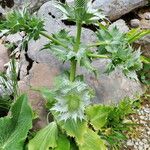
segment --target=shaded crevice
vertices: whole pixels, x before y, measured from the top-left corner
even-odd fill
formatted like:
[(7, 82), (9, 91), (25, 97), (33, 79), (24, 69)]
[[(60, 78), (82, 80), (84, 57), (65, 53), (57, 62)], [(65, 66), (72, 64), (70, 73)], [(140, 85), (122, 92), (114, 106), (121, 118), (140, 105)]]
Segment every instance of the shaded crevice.
[(56, 18), (51, 12), (47, 13), (53, 18), (55, 19)]
[(28, 49), (28, 45), (26, 45), (25, 52), (25, 58), (27, 62), (28, 60), (29, 65), (27, 67), (27, 75), (29, 75), (29, 73), (33, 65), (33, 63), (34, 61), (29, 57), (27, 53)]
[[(25, 51), (25, 55), (24, 53), (25, 59), (28, 63), (28, 66), (26, 68), (27, 71), (26, 76), (30, 74), (29, 73), (33, 65), (34, 61), (29, 57), (27, 53), (28, 49), (28, 46), (26, 44)], [(18, 77), (18, 81), (20, 81), (20, 71), (22, 70), (19, 70)]]
[(34, 61), (30, 58), (29, 57), (27, 53), (25, 55), (26, 60), (30, 63), (29, 64), (27, 67), (27, 75), (29, 75), (29, 73), (33, 65)]

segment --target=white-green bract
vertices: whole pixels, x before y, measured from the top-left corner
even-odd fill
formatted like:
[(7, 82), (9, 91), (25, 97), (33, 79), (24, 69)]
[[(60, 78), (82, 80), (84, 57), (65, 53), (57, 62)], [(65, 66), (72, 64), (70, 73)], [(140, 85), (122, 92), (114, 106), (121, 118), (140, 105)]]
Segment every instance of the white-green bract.
[(72, 82), (67, 79), (67, 77), (63, 77), (65, 78), (59, 78), (59, 89), (58, 89), (54, 92), (56, 93), (54, 98), (56, 101), (56, 102), (52, 108), (50, 109), (57, 112), (58, 114), (58, 119), (66, 121), (68, 119), (74, 119), (75, 121), (78, 119), (82, 120), (85, 119), (84, 113), (85, 109), (90, 103), (91, 98), (93, 97), (93, 93), (91, 89), (86, 84), (81, 81), (78, 81)]

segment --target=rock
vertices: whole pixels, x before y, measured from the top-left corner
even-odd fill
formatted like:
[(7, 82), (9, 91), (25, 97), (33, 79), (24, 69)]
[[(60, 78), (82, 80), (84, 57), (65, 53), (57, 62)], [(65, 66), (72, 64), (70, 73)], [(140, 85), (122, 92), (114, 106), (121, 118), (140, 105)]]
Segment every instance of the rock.
[(13, 0), (11, 6), (13, 6), (15, 8), (21, 8), (26, 5), (29, 5), (29, 8), (32, 12), (38, 10), (38, 7), (39, 9), (41, 5), (46, 2), (50, 0), (33, 0), (35, 1), (31, 0), (25, 0), (27, 1), (19, 0)]
[(59, 74), (57, 68), (53, 67), (54, 68), (48, 68), (50, 67), (46, 64), (41, 64), (34, 63), (32, 68), (30, 71), (29, 76), (26, 76), (23, 80), (19, 81), (19, 88), (21, 91), (22, 92), (27, 92), (28, 96), (29, 96), (29, 100), (33, 109), (37, 114), (39, 117), (36, 121), (34, 128), (36, 130), (37, 130), (45, 126), (46, 126), (47, 122), (46, 115), (47, 117), (47, 112), (45, 106), (44, 100), (41, 95), (37, 92), (30, 90), (30, 87), (34, 88), (41, 87), (45, 87), (52, 88), (53, 82), (54, 77)]
[(117, 27), (118, 28), (120, 32), (125, 33), (127, 33), (129, 30), (129, 28), (123, 19), (120, 19), (116, 21), (109, 26), (109, 28)]
[(5, 11), (0, 5), (0, 18), (2, 18), (4, 13), (5, 13)]
[(106, 75), (104, 72), (108, 64), (108, 60), (104, 59), (101, 59), (93, 62), (93, 66), (95, 66), (100, 73), (100, 74), (97, 80), (94, 76), (95, 75), (90, 74), (82, 69), (79, 71), (84, 74), (87, 82), (95, 91), (96, 93), (96, 97), (93, 102), (96, 103), (110, 104), (117, 103), (125, 97), (128, 97), (133, 98), (136, 92), (137, 93), (142, 93), (141, 87), (139, 82), (136, 82), (125, 77), (122, 72), (118, 69), (117, 69), (109, 75)]
[(22, 33), (18, 33), (14, 34), (11, 34), (6, 37), (5, 41), (13, 44), (16, 46), (20, 45), (19, 44), (23, 39)]
[(132, 28), (136, 28), (140, 26), (140, 20), (138, 19), (132, 19), (130, 22), (130, 24)]
[(134, 47), (136, 48), (141, 47), (142, 54), (147, 57), (150, 57), (150, 35), (146, 35), (146, 36), (135, 42)]
[(24, 51), (22, 51), (20, 57), (20, 63), (19, 61), (20, 65), (19, 71), (20, 69), (19, 74), (20, 81), (21, 79), (22, 81), (24, 77), (25, 78), (27, 76), (28, 72), (27, 67), (28, 69), (29, 63), (26, 59), (25, 54), (26, 56), (26, 52)]
[[(139, 40), (135, 42), (134, 47), (135, 45), (135, 48), (141, 47), (142, 54), (147, 57), (150, 57), (150, 34), (149, 34), (145, 36)], [(145, 7), (144, 10), (142, 10), (138, 12), (138, 16), (141, 18), (140, 21), (140, 26), (138, 26), (142, 29), (149, 30), (150, 28), (150, 20), (146, 20), (145, 18), (145, 14), (146, 14), (148, 13), (149, 15), (147, 8), (145, 11)], [(146, 13), (144, 12), (146, 11)]]
[(125, 14), (126, 14), (131, 11), (139, 7), (146, 6), (144, 5), (148, 4), (148, 0), (95, 0), (93, 4), (94, 8), (98, 8), (103, 10), (106, 15), (107, 15), (110, 20), (115, 20), (119, 18)]
[[(64, 28), (65, 28), (70, 31), (70, 34), (76, 35), (75, 31), (76, 27), (74, 26), (66, 26), (60, 19), (62, 15), (52, 4), (52, 2), (47, 2), (42, 6), (38, 12), (38, 16), (43, 19), (45, 20), (45, 28), (49, 35), (50, 34), (55, 33), (59, 31)], [(46, 38), (42, 37), (42, 38), (38, 40), (35, 42), (33, 41), (29, 43), (29, 45), (28, 56), (33, 60), (39, 62), (48, 62), (54, 65), (60, 63), (59, 61), (52, 61), (53, 59), (49, 51), (38, 51), (43, 48), (44, 45), (48, 43), (48, 41)], [(94, 42), (96, 38), (91, 30), (87, 29), (83, 29), (83, 32), (82, 37), (83, 41), (88, 43), (93, 42)]]
[(0, 43), (0, 72), (3, 72), (5, 70), (4, 66), (8, 61), (9, 63), (9, 59), (7, 49), (4, 45)]
[[(97, 80), (93, 75), (81, 68), (82, 69), (78, 69), (78, 74), (84, 73), (87, 83), (95, 89), (96, 93), (96, 97), (94, 101), (96, 103), (106, 103), (104, 104), (116, 103), (120, 101), (120, 99), (121, 99), (127, 96), (133, 97), (136, 93), (141, 93), (142, 91), (140, 84), (140, 83), (128, 79), (120, 72), (122, 71), (117, 70), (110, 75), (108, 77), (106, 74), (100, 74), (100, 75)], [(52, 82), (56, 76), (66, 69), (67, 69), (69, 65), (67, 64), (64, 65), (60, 62), (47, 50), (39, 51), (47, 42), (46, 38), (42, 38), (35, 42), (33, 41), (29, 44), (28, 51), (28, 56), (34, 61), (39, 63), (40, 64), (42, 63), (47, 64), (50, 70), (49, 73), (49, 77), (51, 77)], [(48, 32), (49, 34), (54, 33), (58, 31), (63, 28), (68, 28), (66, 29), (71, 30), (70, 34), (74, 34), (75, 32), (75, 27), (73, 26), (67, 26), (61, 22), (60, 18), (62, 14), (55, 8), (53, 6), (51, 2), (47, 2), (42, 6), (38, 12), (38, 16), (43, 18), (45, 21), (45, 28)], [(41, 71), (41, 67), (34, 73), (37, 74), (42, 74), (37, 78), (35, 79), (34, 83), (37, 83), (36, 85), (36, 86), (40, 86), (42, 85), (38, 83), (42, 81), (47, 85), (46, 83), (49, 83), (50, 87), (52, 87), (53, 82), (50, 85), (49, 79), (46, 78), (47, 71), (46, 68)], [(93, 42), (95, 40), (94, 33), (88, 29), (83, 29), (82, 41), (84, 41), (87, 43)], [(101, 60), (93, 62), (93, 65), (102, 73), (105, 71), (106, 66), (108, 63), (108, 61), (104, 59)], [(56, 71), (53, 75), (53, 71), (54, 67)]]
[(129, 140), (127, 142), (127, 146), (133, 146), (134, 145), (133, 141)]
[(144, 16), (146, 20), (150, 20), (150, 12), (146, 12), (145, 14), (144, 12)]

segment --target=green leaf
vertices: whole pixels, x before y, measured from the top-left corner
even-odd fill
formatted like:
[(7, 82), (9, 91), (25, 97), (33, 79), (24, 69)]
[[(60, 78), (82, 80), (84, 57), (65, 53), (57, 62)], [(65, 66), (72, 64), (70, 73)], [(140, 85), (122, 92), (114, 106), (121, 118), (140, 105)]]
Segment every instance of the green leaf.
[(0, 149), (3, 150), (12, 150), (10, 149), (17, 150), (23, 150), (24, 143), (27, 136), (28, 131), (32, 128), (32, 118), (33, 116), (32, 111), (27, 102), (27, 96), (25, 95), (23, 95), (19, 97), (14, 104), (11, 109), (11, 116), (3, 117), (5, 118), (0, 118)]
[(146, 64), (150, 64), (150, 58), (149, 57), (141, 56), (141, 61)]
[(88, 119), (89, 119), (91, 124), (94, 128), (95, 130), (99, 130), (103, 127), (104, 127), (107, 122), (107, 119), (111, 109), (112, 108), (108, 106), (96, 105), (92, 105), (94, 106), (89, 106), (86, 110), (86, 114)]
[(55, 148), (57, 147), (58, 131), (57, 124), (54, 122), (51, 123), (44, 128), (42, 129), (38, 132), (37, 133), (35, 137), (29, 142), (28, 147), (29, 150), (49, 150), (49, 148)]
[(79, 145), (79, 150), (106, 150), (107, 149), (103, 140), (93, 131), (89, 129), (88, 129), (86, 133), (84, 135), (84, 143)]
[(61, 127), (63, 128), (61, 129), (64, 129), (68, 135), (75, 138), (78, 144), (80, 143), (80, 145), (83, 141), (83, 137), (87, 129), (87, 123), (84, 121), (77, 120), (77, 122), (76, 122), (73, 120), (70, 119), (68, 120), (67, 121), (62, 123)]
[(122, 70), (123, 73), (129, 78), (131, 78), (137, 80), (136, 70), (137, 71), (138, 71), (143, 68), (141, 67), (143, 66), (141, 60), (140, 56), (141, 54), (140, 49), (136, 50), (135, 50), (131, 47), (128, 37), (127, 39), (127, 34), (119, 32), (119, 30), (116, 27), (112, 28), (107, 28), (109, 29), (103, 28), (99, 30), (98, 29), (97, 35), (98, 37), (100, 42), (105, 42), (108, 44), (99, 46), (98, 50), (100, 54), (109, 54), (109, 56), (111, 60), (111, 62), (109, 63), (105, 72), (108, 73), (109, 73), (115, 70), (116, 66), (117, 67)]
[(138, 27), (137, 29), (133, 29), (131, 30), (127, 33), (126, 37), (129, 43), (132, 43), (136, 41), (149, 34), (150, 34), (150, 30), (140, 30)]
[(70, 142), (66, 136), (64, 135), (59, 135), (57, 143), (57, 147), (53, 150), (70, 150)]
[(40, 35), (41, 30), (42, 31), (45, 31), (44, 26), (44, 22), (39, 18), (34, 15), (31, 16), (29, 12), (28, 12), (26, 8), (22, 10), (15, 10), (7, 14), (6, 19), (0, 22), (0, 32), (4, 30), (8, 30), (7, 34), (9, 33), (13, 34), (21, 31), (25, 31), (26, 32), (28, 36), (28, 40), (34, 39), (35, 40), (39, 39)]

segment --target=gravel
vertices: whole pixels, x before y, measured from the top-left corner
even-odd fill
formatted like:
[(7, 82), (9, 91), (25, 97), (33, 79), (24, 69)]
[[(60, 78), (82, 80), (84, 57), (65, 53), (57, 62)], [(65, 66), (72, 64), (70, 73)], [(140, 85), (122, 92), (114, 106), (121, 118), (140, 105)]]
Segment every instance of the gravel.
[(140, 108), (137, 112), (137, 114), (132, 115), (131, 118), (133, 122), (139, 124), (136, 128), (133, 135), (130, 135), (128, 139), (125, 143), (122, 150), (150, 150), (150, 102), (147, 103), (149, 104), (144, 104), (141, 109)]

